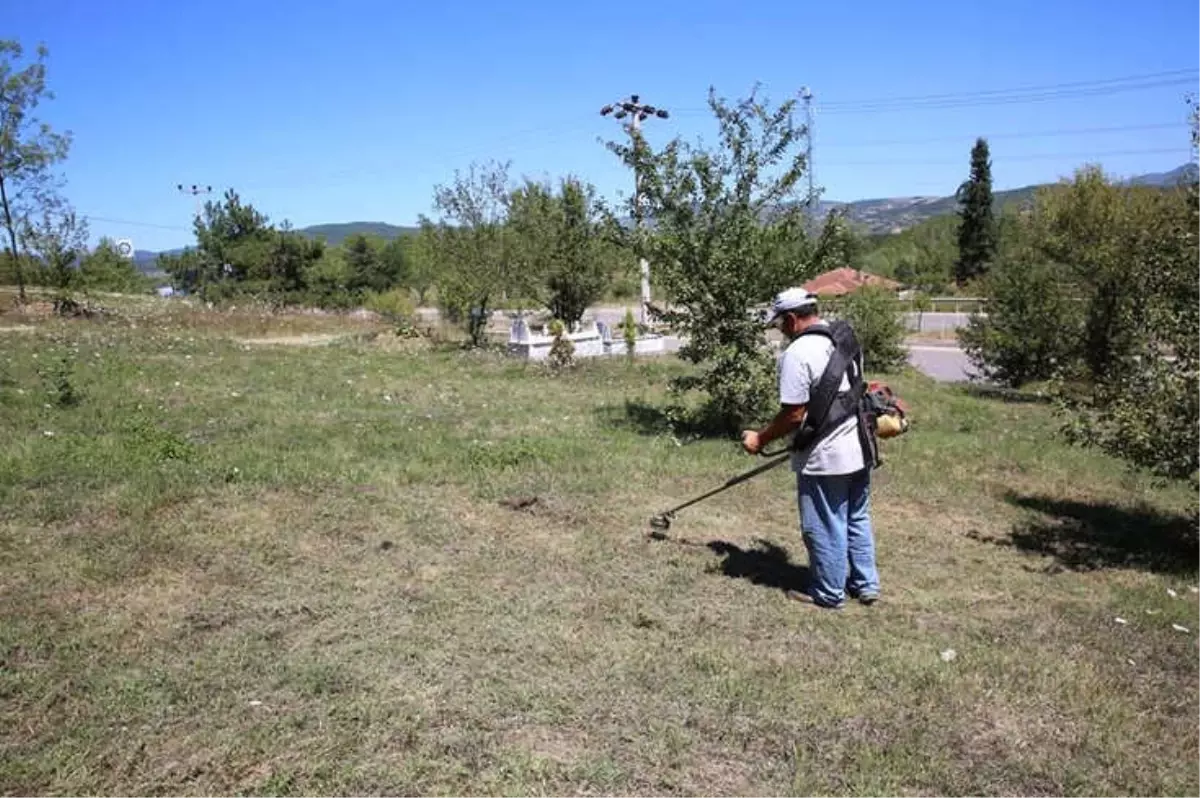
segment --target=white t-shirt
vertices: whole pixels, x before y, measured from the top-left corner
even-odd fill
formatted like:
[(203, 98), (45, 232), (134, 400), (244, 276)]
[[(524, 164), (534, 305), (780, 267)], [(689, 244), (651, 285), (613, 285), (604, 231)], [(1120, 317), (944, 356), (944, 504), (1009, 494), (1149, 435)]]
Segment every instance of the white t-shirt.
[[(779, 395), (781, 404), (796, 405), (808, 405), (812, 390), (817, 386), (834, 351), (834, 343), (822, 334), (801, 335), (787, 347), (779, 361)], [(801, 463), (799, 453), (792, 454), (792, 471), (808, 475), (842, 475), (856, 473), (865, 467), (856, 416), (852, 416), (840, 425), (812, 451), (806, 463)], [(850, 389), (849, 376), (844, 376), (838, 392)], [(817, 322), (824, 325), (828, 322)]]

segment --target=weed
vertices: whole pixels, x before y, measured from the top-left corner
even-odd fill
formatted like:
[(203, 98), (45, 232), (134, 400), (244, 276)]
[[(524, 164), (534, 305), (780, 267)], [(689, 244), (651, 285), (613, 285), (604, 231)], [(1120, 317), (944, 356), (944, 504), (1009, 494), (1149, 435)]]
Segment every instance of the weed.
[(79, 404), (82, 398), (73, 380), (73, 373), (76, 365), (74, 357), (69, 353), (65, 353), (52, 361), (40, 374), (46, 386), (47, 393), (53, 404), (59, 407), (71, 407)]

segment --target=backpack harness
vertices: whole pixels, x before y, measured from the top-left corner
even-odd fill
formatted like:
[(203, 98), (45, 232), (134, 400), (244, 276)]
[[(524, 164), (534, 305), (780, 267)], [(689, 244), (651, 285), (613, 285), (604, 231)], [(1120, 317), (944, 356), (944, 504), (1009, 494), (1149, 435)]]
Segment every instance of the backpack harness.
[[(833, 341), (834, 350), (821, 378), (812, 392), (804, 421), (795, 434), (790, 448), (805, 462), (817, 446), (852, 416), (857, 416), (859, 441), (862, 448), (865, 466), (874, 469), (883, 464), (878, 445), (879, 417), (886, 415), (897, 417), (896, 431), (883, 435), (887, 438), (908, 430), (907, 407), (886, 384), (865, 381), (861, 346), (850, 324), (841, 319), (808, 327), (801, 335), (821, 335)], [(838, 392), (844, 376), (849, 378), (849, 391)]]

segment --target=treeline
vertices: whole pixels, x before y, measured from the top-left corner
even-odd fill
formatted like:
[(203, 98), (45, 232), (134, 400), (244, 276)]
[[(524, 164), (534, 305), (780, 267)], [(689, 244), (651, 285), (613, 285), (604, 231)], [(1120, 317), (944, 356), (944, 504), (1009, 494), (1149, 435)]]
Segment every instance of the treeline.
[[(28, 255), (23, 258), (23, 275), (27, 285), (54, 289), (58, 292), (81, 292), (85, 294), (99, 292), (143, 293), (153, 290), (156, 282), (140, 271), (131, 260), (121, 255), (114, 240), (106, 237), (101, 239), (95, 248), (89, 251), (76, 251), (64, 252), (47, 259), (37, 255)], [(14, 284), (15, 273), (10, 252), (2, 252), (0, 256), (0, 284)]]
[(568, 326), (578, 323), (587, 307), (606, 295), (627, 296), (632, 293), (631, 266), (635, 261), (618, 223), (603, 208), (593, 187), (571, 176), (555, 184), (527, 180), (515, 184), (509, 181), (507, 164), (486, 163), (455, 174), (452, 184), (435, 188), (434, 203), (441, 217), (437, 222), (423, 216), (418, 232), (390, 240), (355, 234), (336, 246), (308, 238), (284, 225), (279, 227), (232, 190), (220, 202), (208, 202), (195, 222), (196, 245), (179, 254), (161, 255), (158, 264), (176, 287), (214, 302), (246, 296), (271, 303), (341, 309), (362, 306), (402, 316), (416, 305), (435, 302), (453, 318), (464, 320), (477, 343), (488, 313), (498, 306), (548, 309)]

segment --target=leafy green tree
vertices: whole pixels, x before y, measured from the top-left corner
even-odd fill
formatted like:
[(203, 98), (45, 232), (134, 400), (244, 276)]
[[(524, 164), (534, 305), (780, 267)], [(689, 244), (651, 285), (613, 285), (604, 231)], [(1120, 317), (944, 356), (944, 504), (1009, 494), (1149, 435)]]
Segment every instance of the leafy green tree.
[(893, 372), (899, 370), (907, 361), (907, 353), (903, 345), (906, 332), (893, 292), (877, 286), (865, 286), (848, 294), (839, 302), (837, 310), (839, 316), (848, 320), (854, 329), (863, 351), (864, 367), (870, 371)]
[(351, 307), (356, 300), (350, 289), (353, 275), (341, 248), (330, 247), (323, 250), (319, 257), (305, 265), (304, 278), (308, 301), (320, 307), (343, 309)]
[[(1136, 349), (1106, 381), (1100, 383), (1083, 413), (1079, 403), (1067, 406), (1075, 423), (1067, 427), (1074, 440), (1092, 444), (1161, 476), (1191, 480), (1194, 495), (1200, 481), (1200, 397), (1195, 386), (1200, 382), (1200, 284), (1197, 280), (1200, 267), (1200, 184), (1195, 173), (1181, 186), (1154, 195), (1152, 222), (1134, 228), (1140, 232), (1128, 279), (1146, 299), (1141, 316), (1134, 321), (1141, 330)], [(1194, 94), (1188, 98), (1192, 156), (1195, 164), (1200, 138), (1200, 119)]]
[(321, 259), (325, 251), (324, 241), (310, 239), (292, 230), (286, 222), (281, 230), (273, 231), (272, 247), (267, 251), (264, 273), (269, 295), (282, 302), (300, 301), (306, 290), (305, 274), (310, 266)]
[(540, 288), (553, 317), (564, 322), (569, 330), (575, 328), (590, 305), (601, 298), (610, 280), (611, 264), (606, 255), (606, 239), (601, 230), (603, 223), (593, 188), (573, 176), (562, 180), (557, 194), (548, 186), (529, 181), (513, 192), (510, 201), (510, 228), (514, 238), (514, 244), (525, 270), (539, 278)]
[(79, 287), (86, 291), (139, 292), (149, 289), (149, 281), (136, 267), (131, 260), (121, 255), (112, 239), (105, 237), (100, 240), (96, 248), (84, 256), (80, 262), (78, 276)]
[(418, 305), (424, 306), (429, 299), (430, 292), (434, 291), (440, 278), (440, 262), (437, 249), (439, 242), (437, 228), (423, 225), (416, 235), (405, 237), (401, 239), (405, 255), (406, 269), (405, 283), (416, 293)]
[[(312, 240), (296, 232), (286, 221), (278, 228), (271, 224), (267, 216), (243, 201), (235, 191), (229, 189), (220, 202), (208, 202), (194, 223), (197, 245), (194, 253), (162, 261), (160, 265), (184, 290), (197, 291), (207, 300), (212, 301), (242, 295), (249, 295), (279, 303), (296, 302), (315, 295), (321, 305), (333, 301), (342, 306), (348, 299), (332, 299), (325, 284), (316, 293), (310, 289), (306, 276), (326, 252), (324, 242)], [(336, 289), (351, 294), (359, 288), (348, 283)]]
[(205, 269), (199, 252), (192, 247), (178, 253), (160, 253), (156, 259), (156, 268), (166, 274), (175, 288), (188, 294), (193, 294), (200, 290), (205, 276)]
[(734, 433), (772, 411), (775, 401), (775, 360), (765, 341), (760, 318), (750, 310), (784, 287), (811, 275), (813, 263), (796, 257), (811, 254), (804, 244), (804, 216), (797, 189), (804, 167), (803, 130), (792, 123), (793, 100), (772, 110), (754, 94), (731, 105), (709, 90), (709, 105), (719, 126), (720, 146), (711, 150), (674, 140), (656, 152), (636, 133), (631, 144), (610, 143), (608, 147), (638, 174), (648, 225), (632, 236), (636, 249), (647, 256), (658, 281), (674, 305), (659, 315), (664, 322), (689, 338), (678, 354), (699, 367), (699, 372), (673, 380), (670, 387), (677, 395), (697, 388), (707, 395), (706, 417), (727, 432)]
[(487, 321), (495, 302), (505, 295), (529, 296), (537, 278), (521, 268), (507, 224), (510, 191), (506, 164), (489, 163), (472, 164), (465, 176), (457, 171), (451, 184), (436, 186), (434, 205), (443, 218), (435, 225), (422, 218), (422, 226), (432, 234), (436, 229), (440, 267), (439, 298), (443, 306), (453, 317), (466, 318), (471, 344), (478, 347), (484, 343)]
[(270, 253), (275, 244), (275, 233), (266, 216), (242, 201), (236, 191), (230, 190), (225, 193), (221, 202), (206, 202), (201, 214), (194, 221), (200, 271), (198, 289), (206, 300), (217, 300), (240, 293), (269, 290), (270, 278), (268, 262)]
[(561, 181), (559, 199), (561, 222), (556, 244), (556, 259), (545, 281), (550, 294), (548, 304), (553, 315), (562, 320), (571, 328), (578, 324), (587, 308), (601, 298), (610, 281), (610, 269), (605, 257), (604, 245), (600, 229), (603, 223), (597, 204), (595, 188), (574, 177), (569, 177)]
[(384, 290), (396, 287), (409, 287), (411, 278), (411, 267), (409, 254), (411, 249), (412, 237), (408, 236), (399, 236), (387, 242), (381, 249), (379, 255), (379, 269), (377, 279), (377, 285), (382, 287), (374, 290)]
[(1154, 299), (1135, 275), (1139, 268), (1152, 269), (1146, 262), (1164, 256), (1163, 251), (1176, 245), (1174, 241), (1158, 237), (1165, 223), (1184, 208), (1184, 192), (1147, 186), (1117, 186), (1098, 168), (1090, 165), (1077, 171), (1074, 179), (1040, 190), (1030, 220), (1029, 235), (1040, 253), (1050, 261), (1063, 265), (1063, 278), (1086, 308), (1084, 355), (1088, 379), (1102, 381), (1115, 369), (1123, 368), (1142, 340), (1142, 323), (1147, 303)]
[(67, 157), (71, 141), (71, 133), (57, 133), (46, 123), (35, 116), (34, 112), (40, 102), (55, 96), (46, 87), (46, 60), (49, 51), (43, 44), (37, 48), (35, 61), (21, 68), (17, 65), (25, 53), (22, 45), (16, 40), (0, 40), (0, 211), (8, 239), (9, 259), (18, 286), (18, 303), (26, 302), (25, 284), (18, 241), (22, 228), (38, 207), (48, 203), (55, 193), (57, 180), (51, 169)]
[(996, 227), (993, 210), (993, 200), (991, 170), (988, 145), (985, 139), (978, 138), (971, 152), (970, 177), (958, 188), (957, 195), (960, 205), (959, 216), (960, 222), (958, 239), (959, 254), (955, 272), (956, 282), (961, 286), (972, 280), (985, 274), (995, 255), (996, 247)]
[(389, 286), (381, 270), (381, 248), (378, 241), (362, 234), (354, 234), (343, 242), (343, 256), (350, 274), (349, 291), (356, 296), (360, 296), (366, 291), (385, 291)]
[(81, 254), (86, 251), (88, 228), (86, 221), (77, 217), (76, 212), (64, 202), (52, 201), (42, 203), (40, 218), (35, 221), (28, 216), (24, 219), (20, 238), (24, 248), (33, 253), (40, 261), (48, 283), (56, 289), (55, 310), (59, 313), (69, 312), (76, 306), (72, 293), (79, 283), (76, 265)]
[(1031, 248), (999, 258), (984, 280), (984, 294), (987, 299), (986, 314), (976, 313), (969, 319), (968, 326), (958, 332), (959, 341), (975, 369), (990, 380), (1015, 388), (1030, 382), (1050, 379), (1079, 358), (1082, 343), (1083, 309), (1062, 281), (1063, 269), (1044, 259)]

